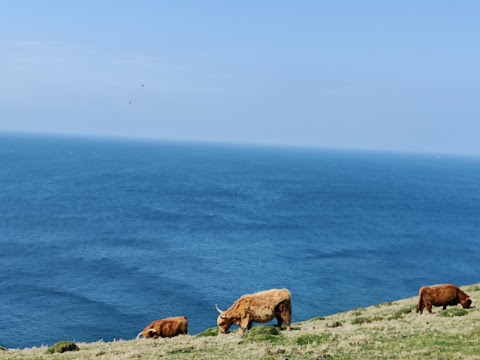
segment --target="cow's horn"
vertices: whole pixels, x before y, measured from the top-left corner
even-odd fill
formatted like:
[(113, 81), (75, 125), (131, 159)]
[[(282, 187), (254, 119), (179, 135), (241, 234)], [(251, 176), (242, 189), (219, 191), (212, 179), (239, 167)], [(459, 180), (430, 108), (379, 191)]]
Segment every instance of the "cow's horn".
[(137, 335), (136, 339), (139, 339), (142, 334), (142, 332), (141, 332)]
[(152, 332), (155, 333), (158, 332), (154, 329), (149, 329), (148, 332)]
[(215, 306), (217, 310), (221, 315), (224, 311), (222, 311), (222, 310), (218, 308), (217, 304), (215, 304)]

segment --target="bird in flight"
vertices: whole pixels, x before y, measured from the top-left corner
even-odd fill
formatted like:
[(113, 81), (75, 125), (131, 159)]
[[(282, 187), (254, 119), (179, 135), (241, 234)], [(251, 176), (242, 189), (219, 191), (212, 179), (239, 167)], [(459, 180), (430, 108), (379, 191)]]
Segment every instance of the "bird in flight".
[[(129, 105), (133, 103), (133, 102), (131, 99), (128, 104), (129, 104)], [(141, 86), (143, 89), (144, 85), (145, 84), (141, 84), (140, 88)]]

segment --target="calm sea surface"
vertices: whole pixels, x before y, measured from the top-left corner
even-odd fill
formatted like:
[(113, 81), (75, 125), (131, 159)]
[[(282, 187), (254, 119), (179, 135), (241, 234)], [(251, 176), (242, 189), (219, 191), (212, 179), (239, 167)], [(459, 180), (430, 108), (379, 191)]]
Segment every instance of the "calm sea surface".
[(191, 335), (216, 325), (216, 304), (225, 310), (242, 294), (272, 288), (288, 288), (292, 292), (294, 321), (416, 295), (419, 286), (450, 281), (459, 285), (480, 282), (480, 159), (466, 157), (310, 150), (160, 142), (144, 142), (9, 135), (0, 135), (0, 346), (23, 347), (54, 343), (61, 340), (88, 341), (134, 338), (150, 321), (169, 316), (187, 315)]

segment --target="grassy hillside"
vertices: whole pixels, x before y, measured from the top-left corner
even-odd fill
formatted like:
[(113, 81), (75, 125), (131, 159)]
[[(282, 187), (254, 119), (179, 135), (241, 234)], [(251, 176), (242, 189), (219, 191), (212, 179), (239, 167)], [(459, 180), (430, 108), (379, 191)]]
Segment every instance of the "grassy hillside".
[[(79, 351), (60, 354), (46, 354), (47, 348), (17, 349), (0, 350), (0, 359), (156, 359), (160, 358), (177, 359), (370, 359), (480, 359), (480, 307), (480, 284), (461, 287), (473, 300), (473, 308), (464, 310), (460, 307), (450, 307), (445, 311), (435, 307), (436, 314), (431, 315), (425, 312), (421, 315), (415, 313), (417, 297), (352, 310), (326, 317), (319, 317), (307, 321), (295, 323), (291, 332), (279, 331), (271, 326), (255, 326), (241, 338), (236, 332), (226, 335), (217, 336), (215, 327), (195, 336), (185, 336), (169, 339), (119, 341), (108, 343), (78, 343)], [(16, 334), (16, 336), (33, 336), (29, 334)]]

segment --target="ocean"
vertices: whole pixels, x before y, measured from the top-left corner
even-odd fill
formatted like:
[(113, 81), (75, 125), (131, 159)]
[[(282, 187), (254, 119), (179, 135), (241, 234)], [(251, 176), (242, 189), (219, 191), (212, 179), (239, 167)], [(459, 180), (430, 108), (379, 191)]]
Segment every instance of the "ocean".
[(216, 305), (225, 310), (241, 295), (271, 288), (288, 288), (292, 294), (293, 322), (416, 295), (420, 286), (451, 282), (460, 285), (480, 282), (480, 157), (230, 145), (221, 144), (2, 134), (0, 139), (0, 346), (19, 348), (52, 344), (63, 339), (84, 342), (133, 338), (153, 320), (171, 316), (187, 315), (191, 335), (216, 325)]

